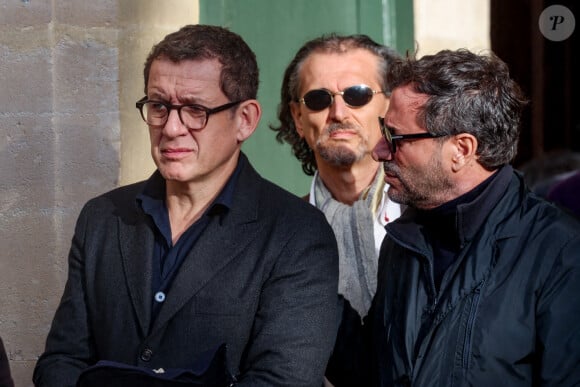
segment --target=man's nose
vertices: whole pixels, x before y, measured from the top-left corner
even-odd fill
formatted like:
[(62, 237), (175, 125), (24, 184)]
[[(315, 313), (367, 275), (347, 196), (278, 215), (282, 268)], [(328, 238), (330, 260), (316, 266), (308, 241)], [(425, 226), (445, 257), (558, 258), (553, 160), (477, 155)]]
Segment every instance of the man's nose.
[(392, 159), (392, 154), (391, 149), (384, 137), (381, 137), (381, 138), (374, 148), (372, 154), (373, 159), (380, 162), (393, 160)]
[(180, 135), (188, 131), (181, 121), (177, 109), (171, 109), (168, 113), (167, 121), (164, 126), (163, 131), (167, 137), (175, 137)]
[(345, 101), (343, 100), (342, 95), (336, 95), (334, 97), (332, 103), (329, 107), (329, 116), (334, 120), (339, 122), (343, 121), (346, 116), (347, 116), (347, 112), (349, 108)]

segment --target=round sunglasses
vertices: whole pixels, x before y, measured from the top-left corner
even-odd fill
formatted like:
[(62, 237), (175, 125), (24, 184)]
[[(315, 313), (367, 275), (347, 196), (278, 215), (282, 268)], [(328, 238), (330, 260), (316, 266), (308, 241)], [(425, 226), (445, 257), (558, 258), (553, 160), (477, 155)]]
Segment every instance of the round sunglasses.
[(373, 90), (367, 85), (362, 84), (351, 86), (341, 91), (334, 93), (326, 89), (316, 89), (308, 91), (303, 97), (298, 100), (311, 110), (315, 111), (319, 111), (331, 106), (334, 100), (334, 96), (341, 95), (348, 106), (353, 107), (360, 107), (365, 105), (370, 102), (374, 95), (380, 93), (385, 93), (381, 90)]

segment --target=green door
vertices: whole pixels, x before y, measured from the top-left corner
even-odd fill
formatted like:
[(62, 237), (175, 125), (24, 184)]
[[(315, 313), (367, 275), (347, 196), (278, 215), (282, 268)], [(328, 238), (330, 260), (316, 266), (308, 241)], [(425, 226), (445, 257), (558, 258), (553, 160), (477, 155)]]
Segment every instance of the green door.
[(411, 0), (204, 0), (200, 0), (200, 23), (224, 26), (241, 35), (257, 55), (261, 80), (258, 98), (263, 108), (263, 115), (260, 125), (250, 139), (244, 144), (243, 149), (259, 173), (264, 177), (300, 196), (305, 195), (309, 189), (311, 177), (304, 175), (300, 164), (292, 154), (290, 146), (280, 144), (276, 141), (274, 132), (268, 128), (268, 124), (278, 124), (276, 117), (282, 79), (285, 68), (301, 45), (308, 40), (327, 33), (351, 34), (358, 33), (367, 34), (377, 42), (386, 43), (401, 53), (413, 49), (413, 13)]

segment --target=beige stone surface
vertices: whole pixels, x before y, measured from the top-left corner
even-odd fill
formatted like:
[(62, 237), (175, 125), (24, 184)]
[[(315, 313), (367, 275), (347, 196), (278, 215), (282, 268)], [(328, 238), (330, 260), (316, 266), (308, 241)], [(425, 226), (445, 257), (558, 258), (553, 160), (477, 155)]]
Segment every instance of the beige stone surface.
[(162, 7), (154, 0), (55, 0), (49, 1), (11, 0), (0, 3), (0, 172), (0, 334), (7, 349), (13, 376), (18, 387), (32, 386), (31, 376), (38, 356), (42, 353), (46, 336), (67, 275), (67, 256), (76, 218), (85, 200), (120, 185), (122, 175), (124, 181), (137, 181), (153, 172), (146, 127), (141, 121), (133, 103), (143, 95), (142, 69), (145, 57), (154, 42), (180, 26), (198, 21), (198, 1), (182, 0), (164, 0)]
[(490, 37), (490, 0), (414, 0), (415, 38), (418, 50), (418, 56), (435, 53), (443, 49), (452, 49), (466, 48), (475, 52), (480, 52), (489, 50), (491, 46)]

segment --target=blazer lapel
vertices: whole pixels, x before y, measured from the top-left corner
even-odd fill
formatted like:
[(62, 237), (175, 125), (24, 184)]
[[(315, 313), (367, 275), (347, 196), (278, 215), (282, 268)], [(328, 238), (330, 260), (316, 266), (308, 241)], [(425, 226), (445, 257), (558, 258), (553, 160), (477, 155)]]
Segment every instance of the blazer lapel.
[(159, 314), (153, 324), (152, 332), (162, 327), (202, 288), (255, 238), (259, 235), (260, 226), (257, 221), (260, 178), (247, 161), (245, 166), (242, 170), (237, 183), (234, 202), (231, 209), (223, 217), (215, 216), (202, 234), (192, 250), (187, 256), (179, 269), (169, 291), (168, 296), (161, 308)]
[(154, 236), (151, 228), (148, 224), (144, 214), (132, 224), (127, 224), (123, 219), (119, 219), (119, 242), (126, 281), (128, 285), (131, 302), (137, 316), (141, 334), (145, 337), (149, 331), (151, 316), (152, 290), (152, 268), (151, 261), (154, 251)]

